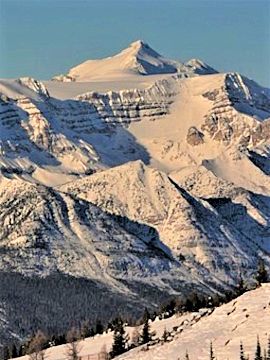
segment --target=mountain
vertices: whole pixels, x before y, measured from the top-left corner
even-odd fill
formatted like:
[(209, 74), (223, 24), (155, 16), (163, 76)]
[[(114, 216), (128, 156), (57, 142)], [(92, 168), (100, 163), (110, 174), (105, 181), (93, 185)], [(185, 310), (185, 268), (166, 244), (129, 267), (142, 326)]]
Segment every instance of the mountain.
[[(72, 316), (78, 318), (78, 323), (87, 319), (95, 322), (98, 316), (105, 322), (114, 317), (119, 306), (127, 316), (138, 317), (145, 304), (153, 310), (173, 295), (186, 296), (191, 290), (206, 294), (222, 294), (228, 290), (233, 290), (242, 276), (249, 286), (253, 284), (259, 258), (263, 259), (268, 269), (270, 264), (270, 183), (269, 179), (270, 141), (270, 91), (238, 73), (216, 73), (200, 61), (195, 60), (179, 66), (163, 58), (141, 42), (137, 42), (117, 56), (104, 60), (104, 70), (109, 69), (108, 63), (119, 67), (119, 59), (126, 59), (127, 67), (119, 69), (122, 79), (137, 78), (124, 83), (130, 87), (119, 90), (120, 82), (104, 71), (105, 92), (95, 90), (95, 81), (48, 82), (44, 85), (41, 81), (30, 78), (12, 80), (0, 79), (0, 249), (2, 256), (0, 262), (1, 301), (3, 311), (1, 339), (24, 339), (33, 330), (41, 328), (49, 332), (65, 332), (71, 324)], [(56, 98), (50, 94), (56, 83), (60, 95)], [(21, 289), (19, 295), (12, 296), (13, 283)], [(143, 72), (162, 71), (152, 76), (141, 76)], [(176, 65), (177, 72), (163, 74)], [(109, 295), (100, 301), (101, 293)], [(26, 306), (28, 296), (34, 299)], [(92, 294), (91, 306), (87, 299)], [(74, 315), (65, 314), (65, 308)]]
[(141, 40), (137, 40), (129, 45), (130, 46), (114, 56), (102, 59), (94, 60), (88, 60), (70, 69), (66, 75), (60, 75), (53, 77), (53, 80), (60, 81), (74, 81), (83, 82), (97, 80), (111, 80), (117, 78), (121, 79), (141, 75), (148, 75), (181, 73), (184, 76), (190, 76), (196, 74), (202, 75), (216, 73), (218, 72), (208, 65), (197, 59), (192, 59), (184, 64), (177, 61), (168, 59), (164, 57), (151, 48), (149, 45)]
[(67, 75), (54, 77), (53, 80), (76, 81), (90, 81), (90, 80), (102, 78), (107, 80), (118, 76), (126, 76), (134, 74), (147, 75), (176, 73), (180, 63), (165, 58), (155, 51), (149, 45), (142, 41), (138, 40), (130, 44), (129, 47), (114, 56), (98, 60), (88, 60), (77, 66), (72, 68), (68, 71)]
[[(157, 231), (153, 228), (119, 215), (111, 215), (95, 205), (68, 194), (37, 184), (18, 179), (0, 178), (0, 250), (1, 254), (0, 271), (1, 292), (0, 299), (3, 309), (2, 325), (0, 329), (0, 336), (2, 343), (12, 340), (22, 340), (36, 328), (41, 328), (50, 333), (64, 332), (74, 324), (74, 316), (77, 323), (89, 320), (94, 324), (98, 319), (105, 323), (113, 318), (118, 307), (129, 316), (133, 314), (139, 317), (141, 306), (146, 306), (157, 309), (158, 304), (181, 290), (184, 282), (187, 290), (196, 287), (207, 293), (207, 285), (203, 285), (194, 277), (190, 276), (188, 268), (180, 263), (161, 242)], [(152, 284), (154, 277), (159, 285), (155, 290)], [(18, 291), (14, 297), (14, 285)]]
[[(158, 233), (163, 244), (174, 253), (185, 258), (184, 264), (198, 271), (197, 276), (204, 282), (205, 271), (209, 271), (208, 280), (214, 274), (213, 281), (237, 281), (239, 276), (237, 272), (233, 275), (237, 262), (240, 269), (244, 267), (249, 272), (252, 268), (252, 264), (256, 263), (253, 243), (220, 217), (209, 203), (193, 197), (182, 188), (178, 187), (172, 180), (163, 173), (145, 166), (141, 161), (127, 164), (86, 177), (61, 187), (63, 191), (95, 204), (106, 212), (127, 217), (132, 220), (155, 228)], [(232, 280), (229, 279), (232, 274)]]

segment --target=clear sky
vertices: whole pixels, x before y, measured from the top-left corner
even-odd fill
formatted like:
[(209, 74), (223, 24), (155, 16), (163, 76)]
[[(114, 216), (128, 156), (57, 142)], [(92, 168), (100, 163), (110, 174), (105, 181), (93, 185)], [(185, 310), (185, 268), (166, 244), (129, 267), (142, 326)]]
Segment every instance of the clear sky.
[(238, 71), (266, 86), (270, 86), (270, 0), (75, 0), (0, 0), (0, 77), (32, 76), (41, 79), (47, 79), (56, 74), (65, 72), (71, 67), (87, 59), (109, 56), (118, 52), (134, 40), (142, 39), (159, 52), (168, 57), (184, 61), (190, 58), (199, 58), (221, 71)]

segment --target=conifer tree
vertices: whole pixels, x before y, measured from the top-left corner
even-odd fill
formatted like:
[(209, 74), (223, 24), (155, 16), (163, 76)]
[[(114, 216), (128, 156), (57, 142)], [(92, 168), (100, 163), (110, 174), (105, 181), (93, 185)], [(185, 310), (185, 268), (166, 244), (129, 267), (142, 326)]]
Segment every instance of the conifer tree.
[(146, 308), (144, 313), (143, 320), (143, 325), (141, 337), (141, 344), (145, 344), (149, 342), (152, 338), (152, 335), (150, 329), (149, 321), (150, 317), (149, 313), (147, 309)]
[(258, 267), (257, 272), (256, 279), (259, 285), (260, 284), (268, 281), (268, 275), (265, 266), (264, 262), (261, 258), (258, 263)]
[(190, 360), (189, 356), (188, 351), (186, 351), (185, 358), (185, 360)]
[(120, 355), (126, 351), (127, 336), (125, 335), (125, 331), (124, 329), (122, 320), (119, 320), (117, 324), (115, 325), (114, 332), (112, 349), (110, 353), (110, 354), (112, 358), (117, 356)]
[(257, 337), (257, 344), (256, 349), (255, 356), (254, 360), (263, 360), (262, 355), (261, 348), (260, 344), (259, 337)]
[(2, 356), (3, 360), (8, 360), (10, 358), (9, 355), (9, 348), (6, 346), (4, 346), (2, 350)]
[(18, 353), (17, 348), (15, 344), (12, 344), (12, 345), (9, 351), (9, 358), (14, 358), (18, 357)]
[(162, 339), (165, 343), (168, 339), (169, 333), (166, 329), (165, 327), (164, 330), (162, 337)]
[(244, 355), (244, 350), (242, 340), (240, 343), (240, 360), (246, 360), (245, 353)]
[(18, 356), (20, 357), (25, 355), (25, 345), (23, 344), (21, 345), (20, 346), (18, 352)]
[(100, 320), (97, 320), (96, 325), (96, 334), (102, 334), (104, 330), (103, 326)]
[(81, 327), (80, 334), (81, 334), (81, 338), (84, 339), (91, 336), (90, 329), (91, 329), (88, 322), (85, 321), (85, 323), (84, 321)]
[(208, 355), (210, 355), (209, 359), (211, 360), (215, 360), (215, 356), (214, 355), (212, 342), (210, 342), (210, 354)]
[(237, 286), (237, 295), (241, 295), (246, 291), (246, 287), (241, 273), (239, 279)]
[(267, 360), (270, 360), (270, 334), (268, 338), (268, 343), (267, 356)]

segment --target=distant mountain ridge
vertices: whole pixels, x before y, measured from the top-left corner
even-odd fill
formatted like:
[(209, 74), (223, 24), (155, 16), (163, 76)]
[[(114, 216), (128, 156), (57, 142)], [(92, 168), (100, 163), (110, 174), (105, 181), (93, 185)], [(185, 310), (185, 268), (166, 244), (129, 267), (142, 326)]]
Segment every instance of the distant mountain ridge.
[(53, 80), (62, 81), (88, 81), (98, 79), (123, 77), (130, 75), (144, 75), (165, 74), (180, 73), (186, 76), (190, 76), (192, 74), (197, 74), (201, 75), (206, 74), (217, 73), (217, 71), (201, 61), (196, 59), (193, 59), (184, 64), (177, 61), (171, 60), (164, 57), (151, 48), (148, 44), (141, 40), (137, 40), (129, 45), (129, 47), (125, 49), (118, 54), (111, 57), (98, 60), (88, 60), (70, 69), (66, 75), (59, 75), (54, 77)]

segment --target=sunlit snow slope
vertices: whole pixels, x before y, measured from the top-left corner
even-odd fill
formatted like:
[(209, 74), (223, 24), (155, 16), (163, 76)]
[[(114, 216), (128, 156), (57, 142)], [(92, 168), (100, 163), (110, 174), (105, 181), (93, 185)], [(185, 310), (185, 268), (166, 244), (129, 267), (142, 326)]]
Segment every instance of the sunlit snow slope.
[(270, 321), (270, 284), (265, 284), (258, 289), (248, 292), (227, 304), (217, 308), (210, 316), (205, 317), (186, 328), (180, 333), (175, 335), (171, 342), (154, 346), (147, 351), (141, 351), (141, 349), (135, 349), (116, 359), (149, 360), (175, 360), (184, 358), (187, 349), (191, 360), (205, 360), (209, 359), (209, 354), (210, 342), (212, 341), (215, 356), (219, 359), (227, 359), (234, 360), (239, 359), (239, 351), (240, 343), (242, 340), (246, 356), (253, 358), (256, 349), (257, 335), (260, 339), (262, 349), (266, 349), (269, 335), (270, 335), (269, 325)]

